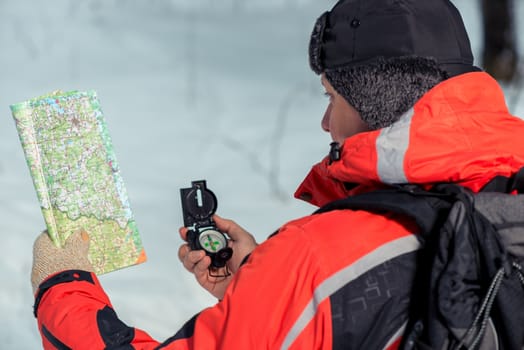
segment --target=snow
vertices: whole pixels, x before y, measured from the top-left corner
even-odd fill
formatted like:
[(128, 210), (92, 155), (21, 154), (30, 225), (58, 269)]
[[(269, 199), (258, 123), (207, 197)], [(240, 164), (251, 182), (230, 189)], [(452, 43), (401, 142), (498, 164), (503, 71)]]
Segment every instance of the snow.
[[(7, 0), (0, 3), (0, 100), (3, 106), (0, 121), (0, 232), (2, 239), (0, 294), (0, 343), (7, 349), (34, 349), (42, 346), (32, 313), (32, 298), (29, 278), (32, 259), (32, 242), (45, 227), (8, 105), (55, 90), (96, 90), (105, 114), (131, 202), (148, 256), (148, 263), (100, 276), (118, 314), (127, 324), (141, 328), (160, 340), (170, 337), (194, 314), (215, 302), (182, 267), (177, 258), (177, 249), (181, 242), (177, 232), (182, 223), (178, 188), (189, 186), (191, 181), (205, 179), (218, 198), (218, 214), (237, 221), (261, 241), (286, 221), (310, 213), (315, 208), (292, 198), (293, 192), (311, 166), (327, 153), (330, 138), (319, 127), (326, 103), (318, 78), (308, 69), (307, 46), (312, 25), (319, 14), (331, 7), (334, 1), (294, 0), (208, 1), (156, 0), (92, 0), (80, 2), (57, 0), (50, 2)], [(475, 0), (456, 0), (470, 32), (473, 49), (478, 57), (482, 39), (479, 34), (479, 6)], [(515, 114), (524, 115), (523, 101), (516, 106)], [(523, 14), (524, 6), (519, 6), (518, 13)]]

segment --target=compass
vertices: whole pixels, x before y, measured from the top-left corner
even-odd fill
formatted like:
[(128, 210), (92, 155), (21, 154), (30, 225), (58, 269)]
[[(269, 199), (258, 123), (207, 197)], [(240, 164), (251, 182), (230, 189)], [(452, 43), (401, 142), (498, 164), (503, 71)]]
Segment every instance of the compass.
[(231, 258), (233, 251), (227, 244), (228, 240), (225, 235), (214, 227), (205, 228), (201, 227), (197, 227), (193, 230), (189, 230), (187, 234), (187, 240), (191, 249), (194, 250), (204, 250), (211, 259), (211, 268), (219, 268), (224, 267), (227, 261)]
[(212, 218), (216, 210), (217, 204), (216, 196), (207, 188), (205, 180), (192, 181), (192, 187), (180, 189), (184, 222), (184, 226), (188, 228), (187, 237), (187, 242), (192, 250), (204, 250), (211, 259), (211, 263), (210, 268), (220, 268), (225, 266), (227, 261), (232, 257), (233, 251), (231, 247), (228, 247), (228, 239), (225, 234), (218, 230)]

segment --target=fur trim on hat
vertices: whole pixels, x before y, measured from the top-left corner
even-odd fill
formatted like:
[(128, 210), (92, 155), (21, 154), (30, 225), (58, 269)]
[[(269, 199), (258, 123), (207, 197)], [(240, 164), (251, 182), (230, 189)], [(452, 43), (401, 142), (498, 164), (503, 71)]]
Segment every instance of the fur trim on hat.
[(387, 59), (380, 58), (372, 63), (359, 66), (344, 67), (326, 71), (325, 76), (336, 91), (348, 101), (359, 113), (364, 122), (373, 130), (389, 126), (395, 122), (406, 112), (430, 89), (447, 78), (446, 73), (440, 70), (436, 60), (419, 57), (396, 57)]

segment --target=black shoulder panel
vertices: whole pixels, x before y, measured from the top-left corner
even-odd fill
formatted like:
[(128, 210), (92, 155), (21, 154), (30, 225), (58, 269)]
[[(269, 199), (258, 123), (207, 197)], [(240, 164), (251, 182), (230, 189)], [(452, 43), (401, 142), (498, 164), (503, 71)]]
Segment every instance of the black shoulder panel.
[(134, 328), (129, 327), (120, 320), (113, 309), (107, 306), (97, 312), (97, 322), (100, 334), (105, 344), (107, 349), (130, 350), (134, 349), (131, 344), (134, 338), (135, 334)]

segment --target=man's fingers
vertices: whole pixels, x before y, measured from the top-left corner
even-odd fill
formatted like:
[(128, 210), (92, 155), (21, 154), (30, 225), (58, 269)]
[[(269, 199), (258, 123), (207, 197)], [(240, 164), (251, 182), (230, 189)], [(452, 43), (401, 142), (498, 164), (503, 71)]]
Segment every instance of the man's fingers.
[(179, 231), (180, 237), (183, 239), (181, 240), (187, 241), (187, 235), (188, 229), (185, 227), (181, 227), (180, 229), (179, 227)]
[(208, 271), (210, 264), (211, 260), (207, 256), (203, 256), (205, 257), (201, 259), (194, 266), (193, 272), (199, 281), (203, 276), (204, 278), (204, 275), (207, 280)]
[(190, 249), (188, 245), (186, 244), (184, 244), (180, 246), (178, 250), (178, 254), (179, 260), (183, 263), (186, 256)]
[[(199, 250), (193, 251), (188, 249), (186, 253), (183, 257), (182, 262), (184, 266), (188, 271), (193, 272), (194, 272), (196, 266), (200, 261), (204, 260), (206, 256), (204, 252), (205, 251)], [(210, 261), (208, 258), (208, 263), (207, 265), (209, 266)]]

